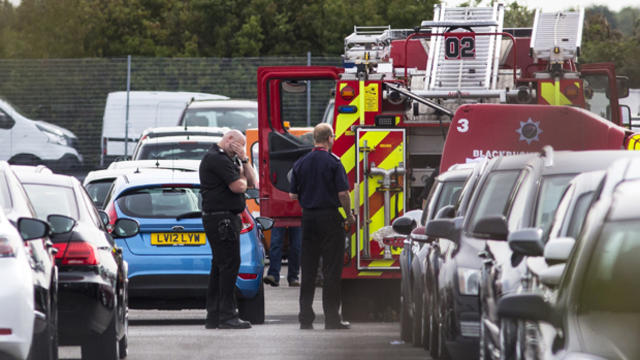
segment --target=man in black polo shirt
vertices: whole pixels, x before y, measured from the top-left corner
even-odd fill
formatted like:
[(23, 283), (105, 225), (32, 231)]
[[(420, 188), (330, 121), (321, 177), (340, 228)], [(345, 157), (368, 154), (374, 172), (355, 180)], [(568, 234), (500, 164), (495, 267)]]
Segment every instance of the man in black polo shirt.
[(344, 220), (338, 209), (341, 205), (347, 215), (346, 224), (351, 225), (356, 221), (350, 209), (349, 185), (345, 170), (340, 161), (331, 151), (334, 141), (334, 135), (331, 126), (322, 122), (313, 129), (315, 148), (293, 165), (290, 192), (291, 199), (298, 199), (303, 210), (302, 223), (302, 231), (303, 235), (301, 260), (302, 278), (300, 293), (300, 305), (299, 320), (301, 329), (313, 329), (313, 322), (315, 315), (312, 308), (319, 259), (322, 255), (322, 272), (324, 276), (323, 289), (323, 309), (325, 317), (325, 329), (349, 329), (349, 323), (342, 321), (339, 312), (341, 299), (340, 286), (345, 237)]
[(243, 329), (252, 327), (250, 323), (239, 319), (235, 294), (235, 284), (240, 264), (240, 246), (239, 237), (242, 226), (240, 214), (245, 208), (245, 192), (248, 187), (253, 187), (256, 181), (255, 173), (245, 154), (245, 136), (237, 130), (227, 131), (220, 141), (212, 146), (202, 159), (199, 170), (202, 200), (203, 223), (208, 241), (213, 255), (207, 297), (207, 315), (205, 327), (209, 329), (215, 328), (226, 329)]

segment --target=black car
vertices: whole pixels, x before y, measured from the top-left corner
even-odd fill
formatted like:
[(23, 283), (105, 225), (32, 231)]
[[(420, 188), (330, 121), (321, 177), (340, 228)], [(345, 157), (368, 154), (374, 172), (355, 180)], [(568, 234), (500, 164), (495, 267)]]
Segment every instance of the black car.
[(113, 237), (126, 237), (138, 233), (138, 223), (130, 219), (118, 219), (110, 236), (105, 224), (109, 222), (105, 213), (97, 211), (91, 199), (78, 180), (70, 176), (24, 172), (18, 175), (40, 219), (47, 219), (51, 227), (53, 246), (58, 250), (55, 257), (59, 270), (58, 316), (59, 341), (60, 345), (81, 345), (82, 359), (104, 359), (112, 360), (125, 357), (127, 353), (128, 300), (127, 291), (127, 266), (122, 258), (120, 249), (115, 246)]
[(484, 248), (486, 238), (478, 236), (480, 219), (492, 215), (504, 215), (518, 179), (520, 178), (527, 163), (536, 155), (534, 153), (494, 158), (488, 162), (481, 175), (474, 190), (468, 194), (465, 205), (459, 207), (454, 219), (433, 219), (426, 224), (426, 234), (437, 239), (432, 244), (433, 252), (429, 259), (433, 265), (427, 271), (428, 312), (431, 316), (430, 351), (434, 358), (441, 358), (449, 356), (455, 359), (465, 359), (478, 354), (478, 340), (481, 329), (480, 312), (478, 298), (482, 260), (478, 255)]
[[(48, 236), (27, 241), (33, 273), (35, 300), (35, 312), (34, 337), (31, 350), (31, 358), (36, 359), (57, 359), (58, 343), (57, 329), (58, 269), (54, 260), (54, 250)], [(20, 218), (37, 218), (36, 213), (24, 189), (12, 168), (7, 162), (3, 161), (0, 164), (0, 204), (10, 222), (16, 227)]]
[[(425, 318), (423, 310), (423, 294), (426, 257), (429, 247), (425, 235), (415, 233), (408, 236), (400, 256), (400, 264), (402, 276), (401, 283), (401, 314), (400, 318), (401, 338), (405, 341), (411, 341), (416, 347), (426, 343), (427, 337), (426, 333)], [(434, 218), (438, 210), (448, 205), (452, 205), (456, 203), (465, 183), (473, 171), (476, 164), (458, 164), (436, 178), (428, 196), (424, 208), (421, 213), (420, 225), (423, 231), (425, 222)]]
[(507, 243), (508, 236), (512, 236), (516, 241), (519, 235), (525, 235), (529, 232), (539, 234), (541, 250), (548, 237), (549, 232), (558, 204), (570, 181), (578, 174), (583, 172), (604, 169), (617, 159), (627, 156), (637, 156), (634, 152), (605, 150), (599, 151), (555, 151), (550, 147), (545, 147), (541, 154), (530, 161), (516, 186), (516, 193), (508, 205), (505, 216), (488, 216), (479, 221), (484, 225), (484, 232), (478, 232), (480, 236), (487, 238), (484, 251), (484, 260), (481, 273), (481, 281), (480, 298), (483, 335), (480, 339), (480, 351), (481, 359), (515, 358), (524, 353), (518, 342), (518, 322), (498, 318), (496, 305), (499, 299), (522, 288), (522, 279), (527, 274), (526, 257), (522, 252), (513, 252), (509, 246), (514, 246), (514, 242)]
[[(610, 194), (601, 197), (591, 206), (582, 231), (576, 242), (559, 284), (557, 298), (548, 300), (538, 294), (513, 294), (503, 297), (498, 304), (498, 315), (503, 318), (532, 321), (544, 329), (540, 343), (545, 350), (537, 358), (544, 359), (640, 359), (640, 301), (640, 289), (637, 278), (640, 268), (640, 211), (638, 207), (640, 200), (640, 181), (636, 180), (614, 185)], [(550, 243), (545, 248), (545, 254), (549, 248)], [(568, 258), (570, 252), (564, 252)]]

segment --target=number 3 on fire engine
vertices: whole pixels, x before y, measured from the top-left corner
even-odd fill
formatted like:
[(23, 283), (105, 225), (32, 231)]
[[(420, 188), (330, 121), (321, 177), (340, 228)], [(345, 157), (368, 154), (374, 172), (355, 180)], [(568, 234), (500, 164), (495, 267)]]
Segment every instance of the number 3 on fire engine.
[(459, 131), (457, 132), (463, 133), (467, 132), (469, 129), (469, 123), (468, 119), (464, 118), (458, 120), (458, 126), (455, 128)]

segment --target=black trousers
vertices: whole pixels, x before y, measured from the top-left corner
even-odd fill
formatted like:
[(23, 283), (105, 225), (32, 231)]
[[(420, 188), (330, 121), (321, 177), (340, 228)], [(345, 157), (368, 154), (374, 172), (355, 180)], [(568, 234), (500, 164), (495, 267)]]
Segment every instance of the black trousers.
[(207, 238), (212, 251), (212, 260), (208, 288), (206, 305), (207, 313), (207, 321), (215, 323), (227, 321), (238, 316), (235, 286), (240, 264), (240, 242), (239, 238), (242, 225), (240, 217), (231, 213), (225, 214), (207, 215), (203, 216), (203, 223)]
[(324, 277), (323, 286), (323, 309), (325, 317), (325, 324), (335, 324), (341, 320), (339, 312), (341, 297), (341, 277), (345, 244), (345, 231), (343, 225), (344, 220), (337, 209), (304, 209), (302, 219), (302, 234), (301, 265), (302, 277), (300, 293), (300, 301), (299, 323), (304, 324), (313, 323), (315, 316), (312, 307), (314, 297), (319, 258), (322, 257), (322, 272)]

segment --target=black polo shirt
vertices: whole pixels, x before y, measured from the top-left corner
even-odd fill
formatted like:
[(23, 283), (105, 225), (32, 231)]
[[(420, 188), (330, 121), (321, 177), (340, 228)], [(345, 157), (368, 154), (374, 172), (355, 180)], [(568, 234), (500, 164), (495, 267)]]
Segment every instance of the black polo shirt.
[(213, 144), (201, 161), (199, 169), (199, 174), (201, 187), (202, 203), (202, 209), (204, 212), (221, 211), (230, 211), (234, 213), (239, 213), (243, 211), (245, 207), (245, 195), (241, 193), (235, 193), (230, 190), (229, 185), (240, 178), (239, 168), (233, 161), (217, 144)]
[(339, 192), (349, 190), (348, 178), (344, 168), (337, 156), (321, 148), (315, 148), (315, 149), (294, 163), (291, 179), (290, 192), (298, 195), (300, 204), (303, 209), (312, 209), (337, 208), (341, 206), (338, 196)]

